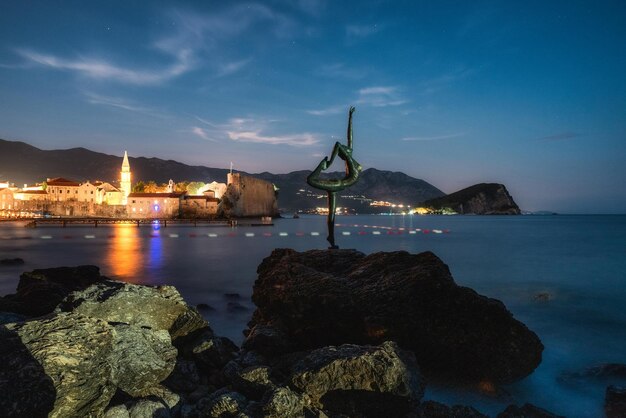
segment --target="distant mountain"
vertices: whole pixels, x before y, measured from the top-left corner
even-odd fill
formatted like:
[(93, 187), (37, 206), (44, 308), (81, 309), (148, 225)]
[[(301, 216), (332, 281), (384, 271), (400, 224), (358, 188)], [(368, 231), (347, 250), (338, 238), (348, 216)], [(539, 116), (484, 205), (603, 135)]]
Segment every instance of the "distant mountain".
[(475, 214), (479, 215), (500, 214), (507, 214), (518, 215), (522, 213), (504, 185), (495, 183), (480, 183), (442, 197), (428, 200), (422, 203), (421, 206), (435, 210), (439, 210), (448, 208), (459, 214)]
[[(421, 201), (446, 195), (442, 191), (423, 180), (414, 178), (400, 172), (383, 171), (372, 168), (363, 171), (357, 183), (345, 190), (338, 193), (337, 206), (352, 208), (358, 213), (381, 212), (381, 208), (368, 206), (371, 201), (385, 201), (404, 204), (413, 206)], [(304, 170), (283, 174), (272, 174), (266, 172), (254, 175), (273, 183), (279, 187), (279, 206), (289, 210), (322, 207), (326, 205), (326, 192), (312, 188), (306, 182), (306, 178), (311, 171)], [(343, 177), (344, 173), (328, 173), (326, 177)]]
[[(114, 183), (118, 181), (122, 157), (96, 152), (83, 148), (76, 148), (65, 150), (42, 150), (22, 142), (0, 140), (0, 178), (15, 182), (19, 187), (25, 183), (41, 182), (47, 178), (63, 177), (78, 181), (93, 180), (108, 181)], [(360, 213), (372, 212), (368, 202), (375, 200), (414, 205), (419, 202), (445, 195), (442, 191), (422, 180), (413, 178), (403, 173), (378, 170), (371, 168), (364, 171), (355, 185), (339, 194), (338, 205), (350, 208)], [(228, 170), (201, 166), (191, 166), (175, 161), (141, 157), (129, 157), (134, 182), (141, 180), (153, 180), (159, 183), (166, 183), (170, 178), (176, 181), (212, 181), (225, 182)], [(306, 178), (310, 171), (303, 170), (284, 174), (274, 174), (266, 172), (252, 175), (274, 183), (279, 189), (279, 208), (290, 211), (326, 206), (326, 193), (312, 188), (306, 182)], [(340, 177), (344, 173), (332, 173), (328, 176)], [(376, 212), (381, 212), (381, 208), (374, 208)]]
[[(0, 179), (4, 178), (13, 182), (20, 186), (25, 183), (40, 182), (48, 178), (63, 177), (78, 181), (97, 180), (112, 182), (119, 181), (122, 157), (96, 152), (83, 148), (75, 148), (64, 150), (42, 150), (22, 142), (0, 140)], [(164, 160), (156, 158), (135, 157), (129, 157), (134, 182), (141, 180), (153, 180), (159, 183), (164, 183), (171, 179), (178, 181), (189, 180), (225, 182), (228, 170), (201, 166), (191, 166), (171, 160)]]

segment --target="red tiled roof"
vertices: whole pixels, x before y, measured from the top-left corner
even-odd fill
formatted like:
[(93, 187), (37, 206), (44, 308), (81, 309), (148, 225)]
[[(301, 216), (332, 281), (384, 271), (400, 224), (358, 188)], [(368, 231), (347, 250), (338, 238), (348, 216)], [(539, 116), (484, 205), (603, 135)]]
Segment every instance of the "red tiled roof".
[(50, 186), (62, 186), (66, 187), (71, 186), (69, 187), (74, 186), (78, 187), (80, 184), (77, 182), (63, 178), (59, 177), (58, 178), (54, 178), (47, 181), (46, 184)]

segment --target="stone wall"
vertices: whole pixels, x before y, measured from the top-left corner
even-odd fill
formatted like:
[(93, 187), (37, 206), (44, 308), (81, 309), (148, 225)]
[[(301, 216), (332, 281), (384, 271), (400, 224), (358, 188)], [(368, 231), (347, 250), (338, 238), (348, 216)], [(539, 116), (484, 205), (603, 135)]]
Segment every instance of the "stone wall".
[(60, 202), (40, 201), (32, 200), (34, 201), (18, 201), (20, 206), (15, 208), (27, 211), (37, 212), (40, 211), (55, 216), (95, 217), (123, 218), (127, 217), (126, 205), (101, 205), (89, 202), (67, 201)]
[(181, 210), (183, 218), (211, 218), (216, 216), (218, 207), (218, 199), (210, 197), (198, 196), (187, 196), (182, 202)]
[(267, 181), (252, 177), (243, 175), (239, 173), (228, 174), (228, 185), (218, 209), (218, 215), (228, 217), (245, 217), (274, 216), (278, 213), (276, 195), (273, 184)]

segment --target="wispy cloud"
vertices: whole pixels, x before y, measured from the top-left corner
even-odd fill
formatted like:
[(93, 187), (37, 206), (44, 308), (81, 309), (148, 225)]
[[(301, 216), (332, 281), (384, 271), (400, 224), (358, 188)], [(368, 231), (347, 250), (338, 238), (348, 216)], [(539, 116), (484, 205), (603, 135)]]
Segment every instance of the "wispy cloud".
[(408, 101), (401, 96), (398, 88), (393, 86), (374, 86), (372, 87), (368, 87), (358, 90), (358, 97), (355, 103), (377, 107), (398, 106), (407, 102)]
[(334, 106), (323, 109), (315, 110), (307, 110), (306, 112), (309, 114), (317, 116), (323, 116), (342, 113), (348, 109), (347, 105), (336, 105), (338, 106)]
[(316, 135), (309, 133), (305, 133), (278, 135), (271, 135), (266, 133), (267, 127), (265, 122), (247, 118), (234, 118), (229, 121), (226, 132), (229, 138), (234, 141), (258, 143), (277, 145), (288, 145), (298, 147), (302, 147), (314, 145), (318, 143), (319, 139)]
[(217, 142), (216, 140), (210, 137), (206, 130), (200, 127), (194, 126), (191, 130), (192, 133), (205, 140), (211, 141), (213, 142)]
[(565, 131), (567, 132), (564, 132), (539, 138), (538, 139), (538, 140), (545, 141), (562, 141), (569, 140), (583, 136), (581, 134), (569, 131)]
[(242, 60), (224, 63), (218, 64), (218, 76), (225, 76), (230, 75), (237, 72), (243, 68), (251, 62), (252, 58), (248, 58)]
[(108, 80), (112, 80), (125, 83), (143, 85), (160, 83), (182, 74), (190, 70), (193, 66), (193, 61), (190, 49), (185, 49), (181, 50), (176, 53), (174, 63), (159, 70), (125, 68), (105, 61), (100, 59), (80, 57), (73, 59), (68, 59), (57, 57), (53, 55), (39, 53), (29, 50), (20, 49), (16, 52), (26, 59), (41, 66), (48, 67), (59, 70), (72, 71), (93, 79)]
[(74, 73), (91, 79), (106, 80), (135, 85), (153, 85), (162, 83), (180, 76), (193, 70), (204, 64), (211, 66), (218, 77), (237, 72), (250, 62), (251, 58), (239, 59), (225, 59), (222, 54), (215, 53), (219, 46), (225, 41), (240, 35), (258, 25), (263, 24), (269, 33), (279, 37), (286, 37), (292, 35), (297, 27), (292, 19), (262, 4), (249, 3), (247, 4), (236, 4), (211, 14), (202, 14), (176, 10), (170, 11), (168, 17), (176, 22), (173, 31), (158, 38), (147, 46), (146, 52), (152, 53), (156, 50), (171, 62), (160, 67), (153, 65), (143, 67), (124, 65), (99, 57), (97, 51), (70, 57), (43, 52), (27, 48), (16, 49), (16, 53), (24, 59), (26, 64)]
[(404, 141), (436, 141), (450, 139), (463, 137), (466, 133), (455, 133), (453, 134), (441, 135), (437, 136), (415, 137), (405, 137), (401, 139)]
[(197, 120), (204, 124), (209, 126), (214, 129), (219, 129), (219, 125), (213, 123), (197, 116), (194, 116)]
[[(393, 86), (371, 86), (362, 88), (356, 91), (356, 97), (349, 103), (360, 105), (376, 107), (398, 106), (409, 102), (401, 95), (399, 87)], [(309, 110), (305, 111), (309, 114), (317, 116), (324, 116), (343, 113), (349, 108), (347, 104), (329, 106), (326, 108)]]
[(163, 118), (167, 116), (163, 113), (152, 108), (143, 106), (124, 98), (107, 96), (98, 94), (91, 92), (83, 92), (87, 102), (91, 104), (107, 106), (132, 112), (135, 112), (145, 114), (149, 116)]
[[(276, 120), (253, 118), (231, 118), (225, 123), (214, 123), (202, 118), (197, 117), (195, 118), (211, 128), (209, 129), (201, 129), (202, 133), (211, 136), (215, 135), (225, 137), (233, 141), (265, 144), (272, 145), (285, 145), (297, 147), (305, 147), (315, 145), (320, 141), (319, 135), (311, 133), (274, 134), (270, 133), (271, 129), (270, 125), (277, 122)], [(200, 132), (193, 132), (197, 135), (200, 136)]]

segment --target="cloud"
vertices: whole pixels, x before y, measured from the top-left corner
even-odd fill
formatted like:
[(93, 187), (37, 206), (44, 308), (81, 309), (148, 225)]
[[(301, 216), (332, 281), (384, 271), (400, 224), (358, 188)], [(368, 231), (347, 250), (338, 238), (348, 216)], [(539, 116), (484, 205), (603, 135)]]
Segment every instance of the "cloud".
[(299, 147), (304, 146), (309, 146), (317, 144), (320, 140), (314, 135), (309, 133), (284, 135), (280, 136), (272, 136), (264, 135), (259, 131), (232, 131), (227, 133), (231, 140), (245, 142), (261, 143), (275, 145), (287, 145)]
[(324, 116), (334, 114), (338, 114), (342, 113), (348, 109), (349, 108), (345, 105), (340, 105), (336, 106), (333, 106), (328, 108), (316, 110), (307, 110), (306, 112), (309, 114), (317, 116)]
[[(276, 120), (249, 118), (242, 117), (229, 119), (226, 123), (221, 124), (213, 123), (201, 118), (197, 117), (195, 118), (211, 128), (209, 129), (201, 129), (203, 133), (209, 136), (209, 131), (215, 136), (223, 136), (233, 141), (265, 144), (272, 145), (287, 145), (297, 147), (305, 147), (314, 145), (319, 142), (319, 136), (313, 133), (275, 134), (271, 134), (267, 132), (270, 124), (277, 122)], [(193, 133), (200, 135), (197, 131)]]
[(251, 62), (251, 58), (220, 64), (218, 66), (218, 76), (226, 76), (237, 72)]
[(177, 52), (174, 63), (159, 70), (140, 69), (140, 70), (121, 67), (99, 59), (81, 57), (74, 59), (67, 59), (28, 50), (17, 50), (17, 53), (23, 57), (41, 66), (48, 67), (59, 70), (65, 70), (75, 72), (93, 79), (108, 80), (112, 80), (125, 83), (142, 85), (147, 84), (157, 84), (182, 74), (190, 70), (193, 66), (193, 62), (190, 50), (185, 49)]
[(389, 86), (375, 86), (371, 87), (368, 87), (358, 90), (358, 96), (356, 103), (375, 107), (398, 106), (407, 103), (407, 100), (401, 97), (397, 87)]
[(232, 118), (226, 126), (226, 131), (228, 138), (234, 141), (269, 144), (274, 145), (288, 145), (297, 147), (310, 146), (318, 143), (319, 139), (316, 135), (309, 133), (278, 135), (270, 135), (264, 132), (267, 128), (265, 122), (249, 118)]
[(539, 138), (537, 139), (544, 141), (559, 141), (570, 140), (576, 138), (583, 136), (582, 135), (578, 133), (567, 131), (565, 132), (564, 132)]
[(450, 134), (437, 136), (421, 137), (407, 137), (401, 139), (404, 141), (435, 141), (456, 138), (462, 137), (466, 134), (464, 133), (456, 133), (454, 134)]
[(231, 6), (210, 14), (202, 14), (177, 10), (170, 11), (168, 18), (173, 20), (176, 24), (173, 32), (158, 38), (148, 46), (147, 51), (154, 50), (170, 59), (171, 63), (160, 68), (154, 66), (136, 67), (118, 64), (96, 56), (93, 52), (88, 56), (80, 55), (73, 57), (65, 57), (24, 48), (15, 51), (30, 64), (62, 71), (72, 72), (95, 80), (106, 80), (135, 85), (150, 85), (159, 84), (180, 76), (199, 67), (202, 62), (208, 63), (219, 77), (234, 73), (248, 64), (251, 58), (224, 60), (217, 51), (224, 41), (232, 39), (257, 25), (263, 25), (263, 29), (279, 37), (291, 36), (297, 26), (292, 19), (261, 4), (250, 3)]
[(84, 93), (87, 98), (87, 102), (93, 104), (105, 105), (135, 112), (146, 112), (152, 110), (150, 109), (132, 104), (126, 100), (121, 98), (104, 96), (93, 93), (86, 92)]
[[(350, 102), (359, 105), (377, 107), (398, 106), (406, 103), (409, 101), (404, 98), (401, 95), (398, 87), (392, 86), (373, 86), (362, 88), (356, 91), (356, 98)], [(336, 105), (321, 109), (307, 110), (306, 113), (317, 116), (324, 116), (343, 113), (348, 110), (348, 105), (343, 104), (341, 105)]]
[(211, 141), (214, 142), (218, 142), (214, 139), (208, 136), (208, 134), (204, 129), (200, 127), (194, 126), (191, 130), (192, 133), (205, 140)]

